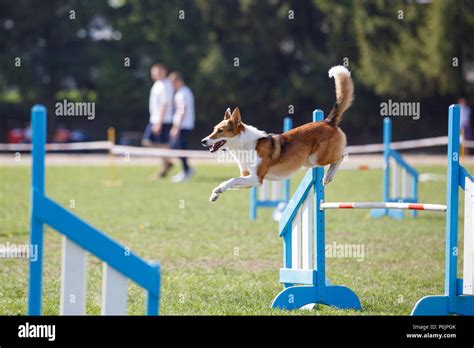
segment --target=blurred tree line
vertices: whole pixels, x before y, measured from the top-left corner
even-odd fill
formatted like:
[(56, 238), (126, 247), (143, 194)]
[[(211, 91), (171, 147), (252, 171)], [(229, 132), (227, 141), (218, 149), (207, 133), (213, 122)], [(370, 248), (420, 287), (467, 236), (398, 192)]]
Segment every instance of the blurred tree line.
[(85, 0), (1, 0), (0, 5), (0, 121), (2, 141), (8, 127), (23, 126), (28, 120), (29, 109), (33, 103), (46, 103), (51, 113), (57, 100), (96, 102), (96, 118), (91, 122), (83, 118), (65, 119), (50, 118), (50, 129), (62, 121), (69, 127), (83, 127), (92, 132), (95, 138), (104, 139), (106, 127), (113, 125), (120, 131), (143, 129), (148, 121), (148, 96), (151, 85), (148, 68), (155, 62), (163, 62), (172, 70), (182, 71), (195, 96), (198, 122), (194, 138), (198, 139), (207, 134), (211, 125), (220, 119), (228, 106), (240, 106), (245, 121), (272, 132), (281, 130), (282, 119), (290, 113), (297, 125), (310, 120), (311, 111), (317, 107), (328, 112), (335, 99), (333, 81), (328, 78), (327, 71), (332, 65), (345, 64), (352, 70), (356, 86), (356, 100), (352, 109), (347, 113), (342, 125), (348, 134), (350, 143), (363, 143), (381, 140), (380, 102), (388, 100), (421, 103), (421, 119), (416, 122), (407, 118), (396, 120), (395, 128), (404, 129), (403, 138), (443, 134), (446, 128), (447, 106), (462, 95), (473, 97), (474, 65), (474, 2), (467, 0), (450, 1), (380, 0), (178, 0), (171, 1), (133, 0), (89, 1)]

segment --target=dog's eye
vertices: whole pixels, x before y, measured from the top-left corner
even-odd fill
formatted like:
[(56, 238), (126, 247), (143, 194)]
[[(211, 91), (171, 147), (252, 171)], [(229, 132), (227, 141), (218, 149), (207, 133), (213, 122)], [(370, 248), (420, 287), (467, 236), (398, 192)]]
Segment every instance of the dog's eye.
[(224, 131), (222, 129), (218, 129), (217, 132), (217, 133), (221, 133)]

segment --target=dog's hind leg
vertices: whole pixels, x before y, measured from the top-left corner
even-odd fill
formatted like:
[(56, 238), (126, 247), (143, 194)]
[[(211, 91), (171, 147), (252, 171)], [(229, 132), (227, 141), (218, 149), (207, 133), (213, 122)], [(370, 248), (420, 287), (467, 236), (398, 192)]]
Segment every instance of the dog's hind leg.
[(331, 163), (323, 179), (323, 184), (326, 185), (333, 181), (335, 174), (339, 167), (342, 162), (343, 162), (344, 158), (345, 157), (341, 157), (338, 161)]

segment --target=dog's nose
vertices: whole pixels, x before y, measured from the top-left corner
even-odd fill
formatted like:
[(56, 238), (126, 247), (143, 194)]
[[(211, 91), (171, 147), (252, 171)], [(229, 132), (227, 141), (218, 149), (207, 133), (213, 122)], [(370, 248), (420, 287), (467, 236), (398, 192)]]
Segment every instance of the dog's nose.
[(205, 138), (201, 140), (201, 144), (205, 146), (207, 145), (207, 138), (206, 140)]

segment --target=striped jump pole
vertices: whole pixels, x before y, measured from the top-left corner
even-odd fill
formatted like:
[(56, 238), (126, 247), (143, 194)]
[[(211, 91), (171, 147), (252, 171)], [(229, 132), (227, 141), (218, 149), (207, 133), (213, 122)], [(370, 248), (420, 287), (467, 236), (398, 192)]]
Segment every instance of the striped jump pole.
[[(419, 199), (418, 194), (419, 172), (406, 162), (399, 152), (391, 147), (392, 135), (392, 122), (390, 118), (384, 118), (383, 135), (384, 152), (383, 155), (383, 202), (390, 202), (417, 203)], [(395, 210), (389, 207), (371, 210), (371, 216), (375, 218), (387, 216), (397, 219), (403, 218), (404, 214), (403, 210)], [(412, 210), (412, 216), (416, 216), (416, 210)]]
[(321, 209), (386, 209), (409, 210), (417, 210), (446, 212), (447, 208), (445, 205), (435, 204), (410, 203), (382, 202), (328, 202), (321, 204)]
[(87, 253), (91, 254), (103, 262), (102, 291), (102, 305), (101, 312), (105, 315), (127, 315), (127, 296), (129, 279), (135, 282), (147, 292), (147, 300), (146, 311), (147, 315), (157, 315), (159, 311), (160, 283), (160, 266), (156, 263), (149, 263), (99, 230), (78, 217), (48, 197), (45, 192), (45, 165), (47, 117), (46, 108), (42, 105), (35, 105), (32, 109), (32, 166), (30, 223), (30, 245), (38, 249), (36, 258), (30, 258), (30, 265), (28, 299), (28, 315), (42, 315), (42, 310), (43, 246), (43, 226), (47, 224), (63, 236), (62, 245), (62, 261), (61, 276), (60, 315), (86, 315)]
[[(249, 215), (251, 221), (256, 220), (258, 208), (275, 208), (273, 218), (278, 221), (290, 198), (290, 179), (282, 181), (272, 181), (264, 180), (260, 187), (252, 187), (250, 191), (250, 213)], [(293, 128), (292, 118), (286, 117), (283, 123), (283, 132), (286, 132)]]
[[(448, 164), (447, 205), (435, 204), (389, 202), (324, 202), (324, 187), (322, 183), (324, 168), (315, 168), (309, 169), (291, 199), (279, 222), (279, 234), (283, 239), (283, 253), (284, 263), (280, 271), (280, 281), (285, 287), (275, 298), (271, 307), (290, 310), (301, 308), (311, 304), (323, 304), (342, 309), (362, 309), (360, 301), (356, 294), (348, 287), (330, 284), (326, 276), (325, 239), (325, 209), (359, 209), (400, 210), (446, 212), (446, 288), (444, 296), (428, 296), (420, 300), (413, 310), (412, 315), (425, 315), (474, 314), (474, 189), (473, 178), (459, 163), (459, 106), (452, 105), (449, 109), (449, 135)], [(464, 253), (464, 279), (457, 279), (458, 231), (458, 186), (465, 190)], [(323, 120), (323, 112), (318, 110), (313, 114), (317, 121)]]

